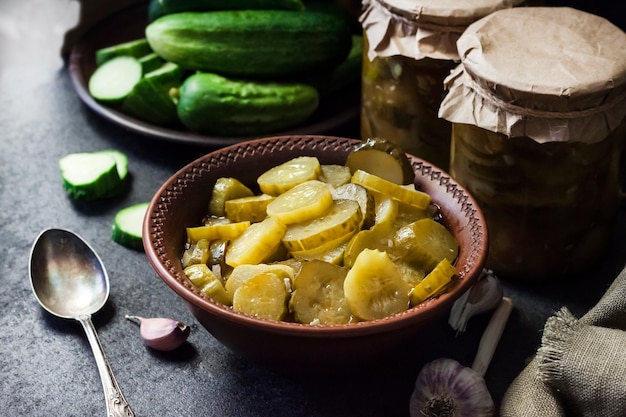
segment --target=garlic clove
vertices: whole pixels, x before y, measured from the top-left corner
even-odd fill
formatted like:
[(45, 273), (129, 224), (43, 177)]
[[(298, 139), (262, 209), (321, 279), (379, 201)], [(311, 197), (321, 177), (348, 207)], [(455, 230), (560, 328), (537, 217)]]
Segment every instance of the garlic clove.
[(503, 290), (497, 277), (491, 270), (483, 269), (476, 283), (465, 292), (460, 298), (456, 300), (451, 309), (448, 322), (453, 329), (458, 332), (465, 332), (467, 324), (471, 317), (475, 316), (494, 309), (500, 301), (503, 295)]
[(183, 323), (169, 318), (145, 318), (137, 316), (131, 316), (127, 315), (126, 319), (140, 324), (140, 334), (146, 345), (156, 350), (165, 351), (171, 351), (181, 346), (187, 339), (190, 333), (190, 327)]
[(495, 405), (484, 380), (482, 376), (471, 368), (465, 367), (455, 360), (446, 358), (440, 358), (426, 364), (420, 372), (416, 380), (415, 388), (410, 399), (409, 407), (410, 417), (486, 417), (495, 415)]
[(507, 322), (513, 308), (512, 300), (508, 297), (502, 297), (499, 302), (481, 338), (475, 359), (471, 368), (465, 367), (455, 360), (446, 358), (437, 359), (426, 364), (418, 375), (409, 404), (410, 413), (411, 417), (491, 417), (495, 415), (495, 406), (483, 377), (488, 367)]

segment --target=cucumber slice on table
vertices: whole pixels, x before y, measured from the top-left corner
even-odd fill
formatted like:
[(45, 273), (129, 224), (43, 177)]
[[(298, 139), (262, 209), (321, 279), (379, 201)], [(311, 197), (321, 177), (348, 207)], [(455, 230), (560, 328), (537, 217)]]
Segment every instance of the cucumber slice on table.
[(118, 173), (118, 175), (121, 181), (125, 180), (128, 174), (128, 157), (123, 153), (117, 150), (111, 149), (106, 149), (108, 150), (97, 151), (93, 153), (97, 155), (100, 154), (112, 156), (111, 157), (115, 160)]
[(142, 66), (138, 59), (130, 56), (119, 56), (108, 61), (96, 68), (89, 80), (88, 85), (89, 93), (97, 100), (107, 102), (117, 102), (122, 100), (129, 95), (135, 86), (141, 79), (143, 75)]
[(126, 155), (119, 151), (111, 149), (100, 151), (69, 154), (59, 160), (59, 164), (64, 188), (70, 197), (77, 200), (91, 200), (113, 196), (119, 192), (124, 181), (128, 174), (128, 159)]
[(118, 211), (114, 219), (111, 236), (112, 240), (124, 246), (134, 249), (140, 250), (143, 248), (142, 235), (142, 230), (143, 222), (149, 203), (143, 202), (125, 208)]
[(80, 153), (74, 153), (66, 156), (60, 159), (59, 164), (63, 181), (63, 187), (71, 198), (79, 200), (91, 200), (103, 197), (118, 187), (122, 182), (118, 172), (116, 160), (110, 154)]

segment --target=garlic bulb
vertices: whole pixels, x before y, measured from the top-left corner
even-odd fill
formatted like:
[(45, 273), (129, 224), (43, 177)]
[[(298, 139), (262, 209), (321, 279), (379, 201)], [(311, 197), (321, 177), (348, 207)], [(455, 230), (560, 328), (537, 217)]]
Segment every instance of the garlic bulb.
[(456, 360), (445, 358), (440, 358), (426, 364), (421, 370), (416, 380), (415, 387), (409, 402), (410, 417), (491, 417), (495, 415), (495, 405), (483, 378), (494, 353), (512, 309), (512, 300), (507, 297), (501, 297), (499, 304), (481, 338), (476, 356), (471, 368), (464, 367)]
[(448, 322), (453, 329), (458, 332), (465, 332), (467, 323), (471, 317), (492, 310), (500, 301), (503, 295), (503, 291), (498, 278), (491, 270), (483, 269), (476, 283), (465, 292), (452, 306)]
[(190, 333), (190, 327), (181, 322), (168, 318), (145, 318), (137, 316), (131, 316), (127, 315), (126, 319), (140, 324), (140, 334), (146, 345), (156, 350), (165, 351), (171, 351), (181, 346), (187, 339)]
[(456, 360), (445, 358), (440, 358), (426, 364), (419, 373), (416, 382), (416, 387), (410, 399), (410, 417), (479, 417), (495, 415), (495, 405), (482, 376), (472, 369), (462, 365)]

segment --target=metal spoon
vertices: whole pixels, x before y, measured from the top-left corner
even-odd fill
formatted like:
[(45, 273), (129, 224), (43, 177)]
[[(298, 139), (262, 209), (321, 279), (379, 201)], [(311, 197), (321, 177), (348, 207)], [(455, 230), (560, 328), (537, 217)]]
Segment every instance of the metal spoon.
[(132, 417), (134, 414), (118, 386), (91, 320), (91, 316), (103, 307), (108, 298), (110, 289), (108, 276), (100, 258), (87, 242), (71, 231), (60, 229), (46, 229), (37, 237), (30, 253), (29, 272), (32, 288), (37, 299), (43, 308), (55, 316), (77, 320), (82, 324), (96, 360), (106, 399), (107, 416), (116, 417)]

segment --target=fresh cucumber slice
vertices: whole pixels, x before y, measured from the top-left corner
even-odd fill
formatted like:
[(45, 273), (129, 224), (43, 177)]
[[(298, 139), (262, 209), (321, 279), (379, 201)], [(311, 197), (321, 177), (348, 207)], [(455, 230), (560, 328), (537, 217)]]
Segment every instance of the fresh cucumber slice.
[(95, 54), (97, 67), (112, 59), (121, 56), (130, 56), (135, 58), (139, 58), (147, 55), (153, 52), (146, 38), (137, 39), (113, 45), (103, 48), (97, 50)]
[(143, 73), (141, 64), (136, 58), (128, 56), (120, 56), (107, 61), (96, 69), (90, 78), (88, 84), (88, 89), (91, 95), (97, 100), (107, 102), (117, 102), (122, 100), (128, 96), (135, 86), (141, 80)]
[(146, 73), (140, 81), (135, 85), (133, 89), (123, 102), (121, 110), (126, 113), (141, 120), (158, 125), (170, 125), (178, 122), (178, 118), (176, 105), (170, 94), (170, 90), (180, 87), (183, 80), (184, 71), (176, 64), (170, 62), (166, 62), (156, 70)]
[(134, 249), (140, 250), (143, 248), (142, 233), (143, 222), (149, 203), (150, 202), (143, 202), (121, 209), (115, 216), (111, 236), (112, 240), (121, 245)]
[(100, 198), (107, 195), (120, 186), (121, 181), (115, 157), (108, 153), (74, 153), (66, 156), (60, 159), (59, 164), (63, 181), (63, 187), (71, 198), (79, 200), (91, 200)]
[(114, 158), (118, 172), (118, 175), (121, 181), (125, 180), (128, 174), (128, 157), (123, 153), (117, 150), (113, 149), (106, 149), (108, 150), (97, 151), (93, 154), (100, 154), (109, 155)]
[(116, 187), (110, 190), (109, 192), (102, 196), (103, 198), (112, 197), (121, 193), (124, 188), (128, 174), (128, 157), (123, 153), (117, 150), (111, 149), (94, 152), (97, 154), (105, 154), (109, 155), (115, 159), (119, 178), (120, 178), (120, 184)]
[(152, 71), (155, 71), (166, 63), (159, 55), (154, 52), (148, 54), (138, 58), (138, 59), (142, 66), (143, 73), (146, 74)]

